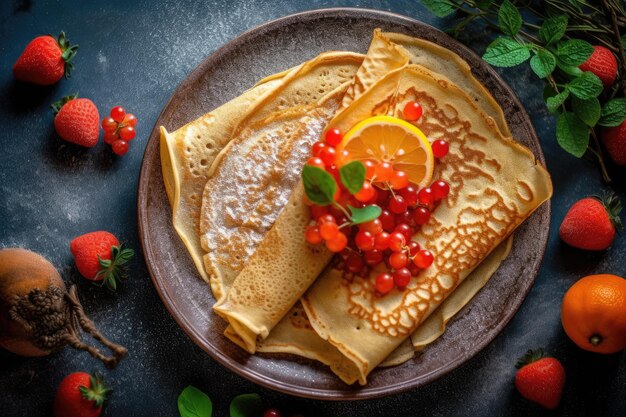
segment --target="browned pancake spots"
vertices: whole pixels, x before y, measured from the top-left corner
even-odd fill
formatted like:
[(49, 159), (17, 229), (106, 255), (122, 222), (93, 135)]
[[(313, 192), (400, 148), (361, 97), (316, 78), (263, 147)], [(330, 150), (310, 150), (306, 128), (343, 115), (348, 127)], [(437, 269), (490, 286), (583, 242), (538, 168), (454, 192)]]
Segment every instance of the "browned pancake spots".
[(296, 329), (312, 330), (312, 327), (308, 318), (300, 302), (298, 302), (292, 309), (290, 314), (289, 319), (293, 327), (298, 328)]

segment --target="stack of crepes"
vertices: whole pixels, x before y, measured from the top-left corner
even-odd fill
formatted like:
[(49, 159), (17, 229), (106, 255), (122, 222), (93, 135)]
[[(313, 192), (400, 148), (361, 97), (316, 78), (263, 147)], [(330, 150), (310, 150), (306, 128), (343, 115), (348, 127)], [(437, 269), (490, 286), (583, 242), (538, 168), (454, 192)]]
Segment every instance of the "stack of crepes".
[[(173, 225), (188, 249), (203, 279), (209, 283), (216, 300), (214, 311), (228, 322), (224, 335), (249, 352), (277, 352), (294, 354), (324, 362), (346, 383), (364, 383), (374, 367), (400, 364), (444, 332), (446, 322), (478, 292), (509, 253), (513, 231), (553, 193), (549, 176), (530, 151), (512, 139), (501, 109), (488, 92), (473, 76), (467, 63), (453, 52), (429, 42), (403, 35), (376, 30), (366, 56), (351, 52), (328, 52), (282, 73), (267, 77), (242, 95), (170, 134), (161, 127), (161, 156), (165, 185), (173, 210)], [(434, 178), (446, 180), (452, 188), (448, 199), (434, 211), (430, 221), (412, 238), (435, 254), (435, 264), (421, 272), (404, 291), (394, 290), (383, 297), (375, 295), (374, 277), (346, 279), (341, 272), (328, 266), (333, 255), (322, 245), (312, 246), (305, 242), (304, 231), (311, 219), (304, 201), (300, 173), (313, 145), (329, 127), (345, 132), (361, 120), (383, 114), (399, 117), (406, 102), (418, 101), (425, 111), (415, 124), (432, 141), (443, 138), (450, 144), (450, 153), (436, 165)]]

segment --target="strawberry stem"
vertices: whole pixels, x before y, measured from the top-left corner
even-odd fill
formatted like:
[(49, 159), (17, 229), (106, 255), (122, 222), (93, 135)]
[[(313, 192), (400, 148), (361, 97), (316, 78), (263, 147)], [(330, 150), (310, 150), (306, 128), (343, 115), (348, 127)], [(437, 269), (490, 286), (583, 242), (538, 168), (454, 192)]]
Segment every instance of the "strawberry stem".
[(535, 362), (544, 357), (545, 357), (544, 349), (540, 348), (535, 350), (529, 349), (523, 356), (518, 359), (515, 366), (518, 370), (525, 366), (531, 363)]
[(134, 255), (134, 251), (129, 248), (123, 248), (123, 243), (119, 246), (111, 246), (111, 259), (103, 259), (98, 257), (101, 268), (99, 272), (95, 275), (98, 279), (102, 278), (102, 285), (106, 285), (111, 291), (115, 291), (117, 288), (117, 282), (126, 279), (126, 274), (125, 265)]
[(63, 31), (58, 35), (58, 44), (62, 52), (62, 58), (65, 63), (65, 79), (70, 78), (74, 66), (72, 62), (76, 54), (78, 49), (78, 45), (70, 45), (69, 39), (68, 39)]
[(90, 386), (88, 387), (80, 385), (79, 388), (80, 392), (84, 399), (94, 402), (94, 407), (96, 408), (101, 407), (104, 403), (111, 390), (105, 385), (101, 375), (97, 373), (90, 376)]
[(77, 98), (78, 97), (78, 93), (74, 93), (73, 95), (64, 96), (59, 100), (51, 104), (51, 106), (50, 106), (53, 110), (55, 115), (57, 114), (66, 103)]

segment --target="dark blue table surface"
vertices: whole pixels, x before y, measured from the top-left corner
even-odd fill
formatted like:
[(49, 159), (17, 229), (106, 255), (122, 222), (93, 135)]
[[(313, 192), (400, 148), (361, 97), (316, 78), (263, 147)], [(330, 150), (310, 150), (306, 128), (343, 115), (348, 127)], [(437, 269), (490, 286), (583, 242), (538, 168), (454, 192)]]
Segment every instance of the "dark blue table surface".
[[(417, 1), (390, 1), (250, 0), (206, 1), (153, 0), (133, 1), (85, 1), (1, 0), (0, 9), (0, 247), (22, 246), (43, 254), (58, 267), (67, 283), (77, 283), (86, 310), (105, 334), (129, 348), (130, 355), (112, 372), (86, 354), (67, 349), (48, 358), (24, 359), (0, 349), (0, 416), (49, 416), (56, 387), (66, 374), (76, 371), (102, 371), (114, 390), (103, 416), (177, 416), (176, 397), (190, 383), (208, 393), (214, 401), (214, 416), (226, 416), (230, 400), (239, 393), (258, 392), (268, 404), (310, 416), (402, 416), (425, 414), (433, 416), (501, 416), (505, 415), (626, 416), (626, 369), (624, 352), (606, 357), (583, 352), (567, 339), (560, 324), (561, 296), (577, 278), (593, 273), (612, 273), (626, 277), (626, 237), (620, 235), (611, 250), (597, 254), (583, 253), (566, 247), (558, 240), (558, 227), (568, 207), (579, 198), (600, 192), (604, 188), (593, 161), (574, 159), (559, 148), (554, 138), (555, 122), (542, 103), (542, 84), (526, 66), (500, 72), (522, 100), (540, 136), (554, 184), (552, 229), (544, 263), (532, 291), (510, 324), (485, 350), (462, 367), (427, 387), (379, 400), (334, 403), (298, 399), (261, 388), (225, 369), (196, 346), (171, 319), (152, 286), (141, 253), (132, 264), (131, 276), (114, 295), (79, 278), (67, 246), (72, 237), (92, 230), (107, 229), (138, 249), (136, 191), (142, 155), (153, 124), (174, 89), (207, 55), (241, 32), (278, 17), (310, 9), (337, 6), (365, 7), (397, 12), (445, 29), (446, 22), (432, 17)], [(76, 92), (95, 101), (102, 114), (120, 103), (139, 117), (138, 135), (126, 157), (116, 158), (103, 143), (89, 150), (66, 144), (55, 136), (49, 104), (62, 96)], [(80, 48), (73, 77), (49, 88), (27, 88), (14, 82), (11, 69), (21, 50), (35, 35), (64, 31)], [(549, 413), (521, 399), (513, 385), (515, 359), (528, 349), (541, 346), (563, 361), (568, 376), (561, 408)], [(481, 28), (467, 33), (470, 46), (481, 54), (490, 37)], [(614, 176), (622, 179), (620, 195), (624, 200), (624, 171), (614, 170)]]

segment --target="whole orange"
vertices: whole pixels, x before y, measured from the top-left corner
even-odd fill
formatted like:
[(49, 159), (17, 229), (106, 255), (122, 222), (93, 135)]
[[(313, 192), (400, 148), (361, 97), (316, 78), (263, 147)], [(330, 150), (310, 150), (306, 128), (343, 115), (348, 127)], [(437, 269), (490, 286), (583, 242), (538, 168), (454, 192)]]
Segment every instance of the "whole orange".
[(576, 282), (566, 293), (563, 299), (561, 317), (563, 326), (566, 333), (574, 343), (583, 349), (594, 352), (608, 354), (618, 352), (626, 347), (626, 280), (616, 275), (600, 274), (585, 277)]

